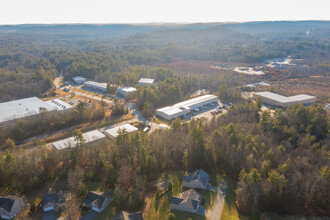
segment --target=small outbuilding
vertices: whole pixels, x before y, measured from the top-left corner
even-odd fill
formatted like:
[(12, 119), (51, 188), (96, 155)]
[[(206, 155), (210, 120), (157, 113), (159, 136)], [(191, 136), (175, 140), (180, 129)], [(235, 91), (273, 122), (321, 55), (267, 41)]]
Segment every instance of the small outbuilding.
[(117, 94), (122, 96), (125, 97), (128, 95), (135, 93), (137, 91), (136, 88), (132, 87), (122, 87), (117, 89)]
[(153, 84), (154, 84), (154, 79), (146, 78), (141, 78), (138, 82), (138, 83), (140, 86), (144, 86), (148, 85), (149, 86)]
[(82, 83), (86, 82), (86, 78), (85, 78), (81, 76), (77, 76), (72, 78), (75, 83), (78, 84), (84, 84)]

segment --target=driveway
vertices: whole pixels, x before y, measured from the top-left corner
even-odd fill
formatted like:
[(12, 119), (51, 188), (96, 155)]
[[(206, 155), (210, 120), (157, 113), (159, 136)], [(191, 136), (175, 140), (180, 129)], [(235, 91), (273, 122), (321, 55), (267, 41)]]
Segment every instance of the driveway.
[(91, 210), (89, 210), (87, 214), (88, 215), (84, 215), (86, 216), (80, 218), (80, 220), (92, 220), (96, 218), (96, 216), (100, 213), (95, 212)]
[(43, 219), (44, 220), (56, 220), (54, 211), (53, 210), (51, 211), (44, 212)]
[(217, 189), (217, 196), (214, 203), (212, 210), (208, 210), (206, 216), (211, 220), (217, 220), (221, 219), (221, 217), (224, 205), (226, 192), (227, 190), (227, 183), (223, 182), (222, 181), (220, 185)]

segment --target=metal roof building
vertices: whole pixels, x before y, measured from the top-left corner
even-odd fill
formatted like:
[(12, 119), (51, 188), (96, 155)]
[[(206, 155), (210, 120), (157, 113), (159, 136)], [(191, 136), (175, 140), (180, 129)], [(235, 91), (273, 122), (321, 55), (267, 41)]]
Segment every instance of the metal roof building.
[(136, 88), (132, 87), (122, 87), (117, 89), (117, 93), (125, 97), (126, 96), (129, 94), (133, 93), (137, 91)]
[(138, 82), (139, 85), (143, 86), (148, 85), (152, 85), (154, 83), (154, 79), (146, 78), (141, 78)]
[[(71, 137), (66, 139), (54, 142), (51, 144), (58, 150), (60, 150), (68, 148), (72, 148), (76, 147), (77, 143), (74, 137)], [(85, 144), (91, 143), (102, 139), (106, 137), (106, 136), (99, 131), (98, 130), (94, 130), (89, 132), (83, 133), (83, 136), (85, 140)]]
[(162, 108), (156, 110), (156, 115), (157, 115), (169, 121), (173, 119), (189, 113), (190, 113), (193, 108), (195, 108), (209, 104), (218, 102), (218, 97), (214, 95), (204, 95), (178, 103), (172, 106), (169, 106)]
[(87, 79), (81, 76), (77, 76), (72, 78), (75, 83), (79, 84), (83, 84), (86, 80)]
[(124, 130), (126, 134), (127, 133), (133, 133), (138, 131), (138, 128), (135, 127), (129, 124), (125, 124), (120, 126), (115, 127), (105, 130), (105, 134), (113, 140), (117, 140), (115, 139), (117, 138), (119, 134), (118, 132), (119, 132)]
[(41, 109), (45, 109), (48, 112), (53, 112), (57, 110), (57, 108), (48, 104), (40, 99), (36, 97), (31, 97), (29, 98), (22, 99), (1, 103), (0, 104), (0, 125), (5, 125), (5, 123), (19, 119), (20, 119), (32, 116), (37, 115), (39, 114)]
[(312, 104), (314, 101), (315, 103), (316, 98), (317, 97), (313, 96), (302, 94), (288, 97), (284, 96), (274, 93), (266, 91), (267, 92), (261, 92), (255, 93), (253, 94), (253, 98), (256, 99), (260, 96), (262, 99), (263, 103), (264, 103), (275, 106), (284, 107), (284, 108), (294, 104), (299, 104), (297, 103), (303, 104), (307, 104), (305, 105)]
[(88, 82), (84, 82), (84, 86), (85, 86), (92, 89), (104, 92), (108, 91), (107, 90), (107, 83), (100, 83), (92, 81), (86, 81)]

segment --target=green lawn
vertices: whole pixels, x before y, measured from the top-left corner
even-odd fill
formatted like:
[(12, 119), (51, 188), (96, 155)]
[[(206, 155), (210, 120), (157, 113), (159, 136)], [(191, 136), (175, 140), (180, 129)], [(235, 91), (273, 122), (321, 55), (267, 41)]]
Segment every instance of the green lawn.
[(227, 183), (227, 189), (224, 207), (221, 219), (230, 220), (248, 219), (249, 218), (239, 215), (239, 214), (236, 208), (235, 203), (236, 198), (235, 191), (236, 185), (235, 181), (226, 177), (225, 176), (225, 180)]

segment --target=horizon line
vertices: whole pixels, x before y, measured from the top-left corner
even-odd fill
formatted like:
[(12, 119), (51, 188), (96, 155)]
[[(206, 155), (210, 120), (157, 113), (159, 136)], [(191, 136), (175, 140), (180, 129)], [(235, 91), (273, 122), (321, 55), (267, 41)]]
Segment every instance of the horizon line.
[(301, 22), (314, 21), (325, 22), (329, 22), (330, 20), (320, 19), (309, 19), (305, 20), (258, 20), (236, 21), (219, 21), (197, 22), (199, 21), (193, 22), (141, 22), (112, 22), (106, 23), (90, 22), (92, 23), (86, 22), (82, 22), (54, 23), (38, 23), (40, 22), (32, 23), (14, 23), (0, 24), (0, 26), (9, 26), (30, 25), (137, 25), (135, 26), (142, 25), (154, 26), (173, 25), (183, 25), (204, 24), (230, 24), (245, 23), (249, 23), (270, 22)]

